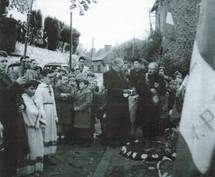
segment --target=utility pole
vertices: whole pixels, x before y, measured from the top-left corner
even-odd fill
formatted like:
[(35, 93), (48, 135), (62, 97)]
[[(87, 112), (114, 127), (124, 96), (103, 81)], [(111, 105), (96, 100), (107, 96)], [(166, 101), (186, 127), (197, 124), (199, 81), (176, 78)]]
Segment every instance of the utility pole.
[(132, 58), (134, 58), (135, 54), (135, 33), (134, 31), (133, 37), (132, 50)]
[[(35, 0), (31, 0), (30, 3), (30, 4), (27, 15), (27, 29), (25, 35), (25, 41), (24, 50), (23, 59), (27, 58), (26, 57), (27, 51), (28, 42), (29, 38), (30, 26), (30, 21), (32, 12), (33, 2)], [(25, 73), (25, 61), (24, 60), (21, 64), (22, 66), (21, 73), (22, 77)]]
[(91, 63), (93, 59), (93, 54), (94, 50), (93, 52), (94, 48), (94, 36), (92, 39), (92, 43), (91, 56)]

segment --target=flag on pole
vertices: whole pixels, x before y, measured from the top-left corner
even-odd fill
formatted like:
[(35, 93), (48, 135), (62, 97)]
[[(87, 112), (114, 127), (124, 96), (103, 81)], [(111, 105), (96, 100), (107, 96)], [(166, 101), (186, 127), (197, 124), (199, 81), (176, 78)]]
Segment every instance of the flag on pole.
[(83, 6), (79, 5), (79, 16), (81, 16), (85, 15), (85, 12)]
[(70, 0), (70, 9), (72, 12), (76, 12), (78, 10), (79, 6), (79, 0)]
[(91, 0), (86, 0), (89, 5), (91, 2)]
[(215, 0), (202, 0), (200, 14), (199, 24), (197, 30), (196, 40), (195, 40), (193, 52), (190, 69), (189, 79), (186, 91), (181, 119), (179, 140), (177, 150), (177, 157), (175, 163), (175, 172), (174, 177), (197, 177), (201, 176), (214, 177), (215, 175), (215, 110), (215, 36), (214, 38), (215, 30), (215, 15), (214, 11), (215, 7)]
[(85, 13), (89, 8), (92, 3), (97, 3), (97, 1), (95, 0), (70, 0), (70, 9), (75, 15), (76, 13), (81, 16), (85, 15)]
[(89, 8), (89, 5), (86, 0), (82, 0), (80, 3), (83, 7), (86, 12)]

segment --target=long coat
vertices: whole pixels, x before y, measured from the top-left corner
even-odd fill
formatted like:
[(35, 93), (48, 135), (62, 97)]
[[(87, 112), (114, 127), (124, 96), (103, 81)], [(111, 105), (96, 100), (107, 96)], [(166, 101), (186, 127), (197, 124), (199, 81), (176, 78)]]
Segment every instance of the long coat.
[(43, 133), (44, 149), (44, 153), (45, 155), (52, 154), (56, 152), (57, 140), (57, 128), (56, 123), (58, 120), (55, 100), (53, 88), (51, 86), (44, 83), (41, 83), (37, 88), (37, 89), (35, 93), (35, 101), (37, 104), (39, 108), (39, 110), (42, 115), (43, 119), (40, 121), (45, 120), (42, 122), (46, 123), (46, 126)]
[(8, 78), (8, 77), (1, 75), (1, 91), (0, 93), (2, 97), (0, 98), (1, 102), (1, 114), (0, 118), (2, 123), (4, 127), (3, 136), (3, 143), (5, 150), (4, 149), (3, 171), (1, 176), (7, 177), (16, 174), (16, 171), (18, 167), (18, 164), (24, 160), (27, 155), (29, 151), (28, 143), (27, 141), (27, 137), (24, 125), (24, 121), (21, 113), (20, 108), (24, 108), (24, 104), (21, 96), (23, 92), (23, 91), (22, 87), (18, 84), (16, 83), (12, 83)]
[[(54, 89), (56, 102), (57, 108), (57, 112), (59, 120), (59, 123), (63, 125), (71, 125), (73, 121), (73, 106), (74, 88), (70, 87), (72, 86), (64, 85), (57, 85)], [(64, 96), (65, 95), (67, 96)]]
[(0, 73), (0, 121), (3, 121), (3, 119), (5, 116), (6, 111), (7, 109), (7, 105), (5, 103), (7, 95), (6, 97), (7, 88), (8, 90), (9, 86), (13, 85), (12, 84), (12, 81), (11, 80), (6, 74), (2, 73)]
[[(139, 96), (138, 114), (138, 118), (137, 125), (142, 125), (143, 131), (143, 136), (147, 138), (149, 138), (157, 135), (158, 134), (159, 124), (160, 113), (159, 106), (159, 95), (163, 95), (166, 92), (165, 83), (157, 77), (155, 76), (150, 77), (150, 76), (146, 74), (146, 76), (144, 80), (140, 83), (138, 92)], [(153, 94), (150, 90), (151, 89), (155, 89), (157, 93)]]
[(40, 115), (39, 110), (33, 98), (28, 95), (25, 92), (22, 96), (23, 100), (24, 100), (25, 108), (22, 113), (24, 120), (27, 133), (29, 148), (30, 152), (28, 157), (21, 168), (18, 171), (21, 176), (25, 176), (36, 173), (39, 173), (43, 171), (43, 153), (44, 155), (43, 141), (42, 130), (40, 126)]
[(109, 139), (116, 138), (127, 138), (129, 135), (129, 131), (130, 123), (129, 116), (128, 99), (123, 96), (123, 91), (124, 89), (128, 89), (129, 85), (124, 75), (112, 69), (103, 74), (104, 80), (104, 86), (106, 90), (107, 88), (107, 109), (106, 107), (107, 113), (107, 117), (105, 134), (106, 138), (111, 138)]

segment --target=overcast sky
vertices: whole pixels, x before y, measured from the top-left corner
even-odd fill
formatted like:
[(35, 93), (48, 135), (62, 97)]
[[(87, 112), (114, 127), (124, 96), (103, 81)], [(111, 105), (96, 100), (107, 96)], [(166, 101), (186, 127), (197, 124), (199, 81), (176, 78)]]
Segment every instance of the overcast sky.
[[(73, 27), (78, 29), (81, 33), (80, 42), (86, 48), (90, 49), (92, 45), (92, 39), (94, 36), (94, 47), (98, 49), (103, 47), (106, 44), (114, 45), (119, 44), (124, 41), (128, 40), (134, 37), (142, 39), (148, 35), (149, 29), (149, 9), (152, 7), (155, 0), (96, 0), (99, 2), (96, 4), (91, 4), (89, 9), (84, 16), (79, 16), (77, 13), (73, 15)], [(70, 12), (69, 10), (70, 0), (36, 0), (35, 8), (39, 8), (42, 12), (44, 17), (48, 15), (53, 16), (63, 21), (68, 25), (70, 21)]]

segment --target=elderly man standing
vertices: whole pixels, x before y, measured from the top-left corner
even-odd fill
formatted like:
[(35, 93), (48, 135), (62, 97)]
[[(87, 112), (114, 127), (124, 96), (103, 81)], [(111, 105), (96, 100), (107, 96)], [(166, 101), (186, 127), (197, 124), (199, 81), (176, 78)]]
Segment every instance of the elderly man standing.
[(139, 120), (138, 124), (142, 125), (143, 135), (144, 138), (149, 139), (153, 138), (158, 135), (159, 126), (158, 128), (159, 122), (160, 113), (159, 110), (159, 95), (164, 92), (165, 92), (166, 87), (165, 86), (165, 82), (163, 82), (159, 79), (158, 74), (158, 64), (154, 62), (153, 62), (148, 65), (148, 71), (144, 80), (140, 83), (138, 92), (139, 96), (139, 104), (142, 105), (142, 110), (139, 114)]
[(124, 141), (128, 138), (129, 134), (129, 130), (130, 124), (129, 116), (128, 99), (129, 91), (128, 89), (129, 85), (123, 72), (122, 71), (124, 63), (122, 58), (115, 58), (112, 62), (112, 68), (104, 74), (104, 86), (106, 90), (107, 88), (107, 115), (106, 122), (105, 137), (107, 141), (111, 145), (117, 145), (120, 143), (124, 143)]

